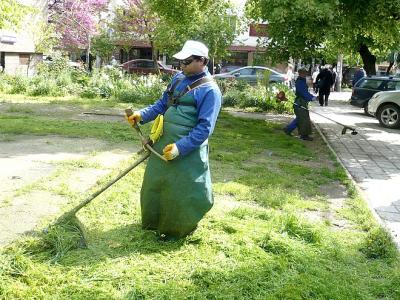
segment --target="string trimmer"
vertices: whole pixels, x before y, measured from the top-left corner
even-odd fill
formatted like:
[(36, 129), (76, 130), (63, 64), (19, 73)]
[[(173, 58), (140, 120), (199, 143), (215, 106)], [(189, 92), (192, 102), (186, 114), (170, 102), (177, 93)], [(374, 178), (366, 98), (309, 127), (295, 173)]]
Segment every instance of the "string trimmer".
[[(146, 138), (143, 135), (137, 123), (134, 127), (138, 133), (140, 137), (144, 150), (139, 151), (138, 153), (146, 152), (146, 153), (131, 165), (124, 170), (116, 177), (105, 184), (85, 199), (72, 209), (61, 216), (48, 228), (45, 231), (45, 233), (57, 232), (57, 233), (66, 231), (75, 233), (79, 235), (79, 239), (74, 239), (78, 244), (74, 246), (86, 247), (87, 245), (86, 231), (83, 225), (79, 220), (76, 215), (76, 213), (93, 201), (97, 197), (144, 161), (150, 156), (150, 153), (154, 153), (158, 157), (163, 160), (168, 161), (153, 149)], [(57, 236), (58, 243), (62, 237)], [(128, 115), (132, 112), (128, 110), (126, 112)]]
[[(341, 132), (342, 135), (346, 134), (347, 130), (351, 130), (351, 135), (356, 135), (358, 134), (357, 130), (353, 127), (349, 126), (334, 120), (324, 115), (309, 109), (305, 107), (293, 102), (292, 104), (293, 104), (300, 108), (313, 113), (322, 117), (343, 127), (342, 131)], [(276, 95), (278, 102), (287, 101), (284, 91), (281, 91)]]

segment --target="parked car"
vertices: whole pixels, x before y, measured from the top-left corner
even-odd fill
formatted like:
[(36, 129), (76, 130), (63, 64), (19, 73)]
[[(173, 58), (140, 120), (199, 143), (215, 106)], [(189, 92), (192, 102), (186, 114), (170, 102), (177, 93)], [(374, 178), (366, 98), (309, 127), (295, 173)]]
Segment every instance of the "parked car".
[[(157, 73), (155, 64), (153, 60), (147, 59), (135, 59), (126, 62), (120, 65), (120, 67), (124, 70), (129, 73), (144, 74), (153, 74)], [(178, 71), (171, 68), (169, 68), (165, 66), (160, 62), (158, 62), (158, 66), (161, 73), (167, 74), (171, 74), (172, 75), (178, 72)]]
[(400, 89), (395, 91), (379, 92), (373, 95), (368, 104), (368, 112), (376, 117), (382, 126), (388, 128), (400, 128)]
[(352, 91), (352, 95), (350, 100), (350, 104), (357, 107), (363, 108), (365, 113), (369, 115), (368, 110), (368, 102), (374, 94), (378, 93), (376, 92), (387, 91), (400, 90), (400, 78), (390, 77), (364, 77), (355, 84)]
[(258, 66), (247, 66), (228, 72), (229, 73), (218, 74), (214, 75), (214, 78), (219, 80), (228, 79), (233, 79), (242, 80), (252, 85), (256, 84), (258, 80), (262, 79), (266, 70), (270, 71), (271, 73), (269, 80), (270, 83), (284, 83), (287, 79), (285, 75), (278, 72), (272, 69), (266, 67)]
[(225, 73), (227, 73), (240, 68), (244, 66), (230, 65), (225, 65), (227, 66), (222, 66), (220, 72), (220, 74)]

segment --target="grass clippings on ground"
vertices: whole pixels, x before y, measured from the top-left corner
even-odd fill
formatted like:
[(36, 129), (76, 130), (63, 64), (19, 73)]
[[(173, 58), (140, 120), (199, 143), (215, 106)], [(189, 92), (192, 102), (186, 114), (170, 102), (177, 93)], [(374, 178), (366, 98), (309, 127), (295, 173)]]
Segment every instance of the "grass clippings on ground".
[[(77, 214), (87, 231), (88, 249), (66, 249), (59, 245), (62, 252), (60, 256), (41, 234), (24, 237), (0, 251), (0, 298), (7, 299), (400, 299), (400, 266), (398, 256), (393, 244), (379, 228), (347, 180), (344, 172), (332, 159), (321, 139), (308, 143), (285, 135), (281, 130), (282, 125), (263, 121), (237, 118), (222, 113), (210, 143), (210, 153), (215, 201), (214, 207), (201, 222), (193, 235), (177, 242), (160, 242), (154, 232), (141, 229), (139, 197), (141, 183), (145, 166), (141, 165)], [(65, 122), (66, 126), (56, 126), (57, 121), (43, 116), (28, 118), (35, 127), (30, 132), (36, 134), (84, 135), (89, 137), (106, 138), (99, 130), (110, 130), (117, 140), (126, 140), (129, 131), (120, 124), (104, 124), (100, 122)], [(330, 221), (323, 220), (313, 221), (304, 217), (304, 212), (323, 212), (330, 209), (328, 195), (323, 193), (323, 185), (345, 184), (351, 191), (342, 209), (331, 212), (335, 219), (345, 218), (349, 226), (339, 229), (333, 228)], [(0, 122), (10, 125), (1, 133), (18, 134), (25, 126), (18, 115), (13, 117), (1, 115)], [(71, 200), (66, 209), (83, 198), (79, 193), (69, 190), (67, 195)], [(121, 169), (129, 162), (125, 161), (118, 165)]]

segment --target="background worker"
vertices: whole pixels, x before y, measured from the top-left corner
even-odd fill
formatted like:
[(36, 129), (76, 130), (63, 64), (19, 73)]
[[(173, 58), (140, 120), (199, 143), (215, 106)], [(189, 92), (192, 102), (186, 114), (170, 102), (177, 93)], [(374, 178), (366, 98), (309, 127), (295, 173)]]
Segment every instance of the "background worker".
[(141, 203), (142, 225), (143, 229), (157, 230), (161, 240), (173, 240), (184, 237), (195, 230), (198, 223), (211, 208), (213, 204), (213, 200), (208, 155), (208, 137), (212, 134), (221, 106), (222, 96), (220, 91), (207, 69), (208, 57), (208, 48), (201, 42), (188, 40), (180, 51), (173, 56), (180, 61), (182, 71), (175, 76), (159, 101), (139, 111), (134, 112), (132, 116), (128, 117), (128, 121), (133, 125), (139, 122), (143, 124), (153, 120), (160, 114), (164, 116), (163, 133), (161, 137), (153, 146), (156, 151), (163, 154), (169, 162), (165, 162), (152, 154), (149, 160), (145, 171), (141, 193)]
[(298, 77), (295, 84), (296, 91), (296, 95), (294, 107), (294, 111), (296, 115), (297, 122), (297, 126), (299, 133), (301, 139), (311, 141), (314, 139), (309, 135), (312, 133), (311, 122), (309, 115), (308, 106), (308, 102), (316, 100), (316, 96), (309, 93), (308, 88), (306, 81), (307, 71), (304, 67), (298, 70)]

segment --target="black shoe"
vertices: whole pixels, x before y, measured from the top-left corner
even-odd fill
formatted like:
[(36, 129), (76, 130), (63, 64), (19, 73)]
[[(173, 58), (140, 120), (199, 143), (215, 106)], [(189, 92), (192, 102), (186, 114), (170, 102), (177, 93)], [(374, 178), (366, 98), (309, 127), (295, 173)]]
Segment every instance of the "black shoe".
[(284, 133), (287, 135), (291, 136), (292, 135), (291, 131), (289, 131), (286, 127), (284, 128), (283, 129)]
[(178, 240), (178, 238), (174, 236), (164, 234), (160, 234), (158, 238), (158, 241), (163, 242), (174, 242)]
[(300, 136), (300, 139), (308, 141), (313, 141), (313, 137), (306, 135), (302, 135), (304, 136)]

